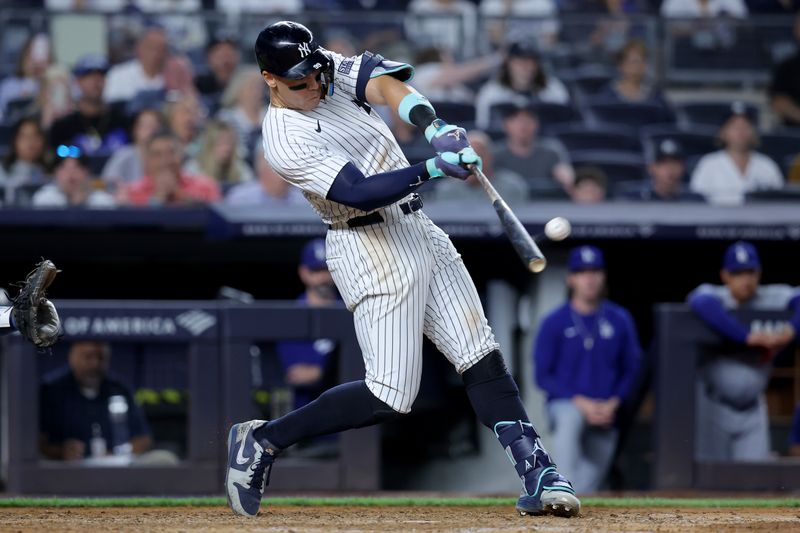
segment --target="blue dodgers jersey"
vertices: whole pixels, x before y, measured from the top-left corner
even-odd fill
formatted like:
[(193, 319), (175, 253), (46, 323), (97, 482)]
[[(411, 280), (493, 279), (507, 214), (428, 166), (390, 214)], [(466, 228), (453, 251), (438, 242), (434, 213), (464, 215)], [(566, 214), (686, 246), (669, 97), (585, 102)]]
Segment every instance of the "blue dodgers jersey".
[(637, 333), (630, 313), (620, 306), (609, 301), (603, 301), (597, 313), (590, 315), (579, 315), (567, 302), (553, 311), (542, 320), (533, 351), (536, 384), (547, 393), (549, 400), (583, 395), (595, 399), (605, 399), (615, 397), (625, 398), (638, 371), (641, 351)]
[[(287, 371), (290, 366), (297, 364), (304, 364), (325, 366), (328, 356), (335, 350), (336, 346), (335, 341), (328, 339), (315, 339), (313, 340), (305, 340), (281, 341), (276, 343), (276, 350), (282, 366), (283, 370)], [(297, 298), (298, 304), (305, 305), (307, 298), (305, 293)]]

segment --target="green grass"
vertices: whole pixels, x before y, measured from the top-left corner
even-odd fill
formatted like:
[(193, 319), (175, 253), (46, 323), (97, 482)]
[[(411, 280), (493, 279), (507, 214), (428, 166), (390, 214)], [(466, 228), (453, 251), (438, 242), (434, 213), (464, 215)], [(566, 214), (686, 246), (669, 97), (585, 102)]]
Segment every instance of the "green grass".
[[(415, 507), (469, 506), (514, 506), (516, 498), (412, 497), (281, 497), (265, 498), (264, 505), (319, 506), (392, 506)], [(225, 499), (218, 497), (172, 498), (165, 497), (123, 498), (55, 498), (51, 497), (35, 498), (0, 498), (0, 508), (19, 507), (207, 507), (219, 507), (227, 505)], [(800, 507), (800, 498), (657, 498), (640, 497), (636, 498), (582, 498), (583, 507), (694, 507)]]

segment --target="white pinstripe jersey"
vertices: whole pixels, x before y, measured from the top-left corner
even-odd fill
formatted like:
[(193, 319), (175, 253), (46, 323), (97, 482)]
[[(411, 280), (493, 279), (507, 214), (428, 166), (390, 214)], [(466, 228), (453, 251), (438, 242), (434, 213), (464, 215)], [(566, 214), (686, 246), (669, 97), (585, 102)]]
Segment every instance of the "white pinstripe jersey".
[[(302, 111), (270, 106), (263, 121), (262, 132), (265, 157), (273, 169), (286, 180), (299, 188), (325, 223), (332, 224), (362, 215), (366, 212), (325, 199), (329, 189), (344, 164), (351, 162), (366, 176), (408, 167), (408, 162), (389, 128), (376, 111), (362, 105), (357, 96), (363, 93), (367, 81), (372, 77), (388, 73), (383, 67), (379, 66), (359, 76), (362, 62), (367, 56), (361, 55), (348, 58), (329, 51), (334, 61), (334, 95), (325, 97), (314, 110)], [(412, 69), (407, 64), (402, 67)]]

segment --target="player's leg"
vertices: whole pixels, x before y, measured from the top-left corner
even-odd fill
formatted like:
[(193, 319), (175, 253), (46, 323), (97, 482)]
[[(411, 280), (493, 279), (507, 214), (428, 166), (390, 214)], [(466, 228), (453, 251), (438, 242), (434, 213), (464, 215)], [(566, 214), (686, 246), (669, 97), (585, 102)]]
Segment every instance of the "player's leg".
[(0, 336), (16, 330), (14, 323), (13, 325), (12, 308), (12, 302), (6, 291), (4, 289), (0, 289)]
[(10, 332), (14, 331), (15, 329), (12, 322), (12, 307), (8, 306), (0, 306), (0, 336)]
[(341, 431), (371, 425), (403, 413), (408, 413), (419, 390), (422, 368), (422, 325), (423, 309), (416, 303), (425, 299), (398, 298), (393, 295), (378, 295), (364, 299), (354, 310), (356, 331), (366, 368), (366, 379), (336, 386), (323, 393), (314, 401), (256, 430), (256, 438), (264, 438), (280, 450), (303, 440)]
[(523, 492), (516, 507), (522, 514), (548, 512), (570, 516), (578, 514), (580, 505), (568, 480), (559, 474), (554, 463), (542, 445), (538, 434), (530, 421), (520, 398), (518, 387), (509, 373), (487, 321), (476, 289), (460, 257), (446, 234), (428, 220), (429, 240), (434, 248), (435, 264), (427, 302), (424, 331), (462, 376), (470, 402), (480, 421), (494, 432), (515, 467), (523, 485)]
[[(595, 492), (602, 489), (608, 475), (617, 442), (618, 434), (616, 428), (609, 428), (591, 427), (585, 432), (583, 442), (583, 454), (580, 460), (578, 474), (575, 478), (577, 481), (574, 486), (577, 492)], [(559, 465), (561, 465), (561, 459), (559, 455)]]
[(717, 401), (708, 396), (704, 380), (700, 378), (696, 381), (695, 394), (695, 457), (700, 460), (718, 460), (725, 461), (730, 460), (732, 435), (728, 428), (731, 422), (731, 414), (728, 408)]
[(758, 461), (770, 459), (770, 446), (769, 421), (766, 401), (763, 394), (759, 397), (758, 404), (754, 407), (738, 413), (740, 418), (739, 433), (733, 437), (731, 449), (731, 460), (736, 461)]
[[(422, 249), (403, 252), (397, 248), (401, 238), (414, 242), (420, 239), (400, 235), (401, 229), (389, 226), (365, 232), (344, 234), (342, 238), (359, 241), (343, 243), (328, 239), (330, 254), (328, 262), (333, 277), (349, 309), (354, 312), (356, 332), (366, 367), (366, 379), (333, 387), (305, 406), (273, 421), (256, 420), (234, 425), (231, 429), (228, 442), (229, 464), (225, 481), (229, 504), (234, 511), (244, 516), (256, 516), (274, 459), (282, 449), (302, 440), (341, 431), (375, 424), (409, 411), (419, 389), (422, 365), (422, 325), (430, 271), (430, 256)], [(363, 252), (364, 248), (387, 255), (380, 257)]]
[(582, 466), (584, 433), (586, 426), (584, 417), (570, 399), (558, 399), (547, 403), (547, 412), (552, 430), (550, 439), (551, 449), (558, 450), (558, 466), (561, 473), (573, 482), (573, 487), (579, 492), (583, 492), (578, 475)]

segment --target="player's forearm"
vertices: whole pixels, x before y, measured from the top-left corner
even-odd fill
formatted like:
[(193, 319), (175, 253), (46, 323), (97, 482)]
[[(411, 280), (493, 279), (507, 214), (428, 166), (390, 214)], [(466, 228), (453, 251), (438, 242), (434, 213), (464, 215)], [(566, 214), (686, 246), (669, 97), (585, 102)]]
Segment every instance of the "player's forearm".
[(749, 333), (745, 326), (739, 322), (729, 314), (722, 304), (720, 300), (712, 295), (706, 294), (699, 294), (691, 296), (689, 304), (692, 309), (706, 324), (719, 333), (736, 342), (745, 343)]
[(366, 86), (365, 92), (368, 103), (374, 105), (386, 105), (393, 109), (397, 110), (403, 98), (409, 94), (417, 92), (413, 88), (401, 81), (390, 76), (385, 75), (370, 79)]
[(784, 118), (788, 118), (796, 122), (800, 122), (800, 106), (794, 103), (790, 97), (780, 94), (773, 97), (770, 103), (772, 108), (775, 113)]
[(138, 455), (143, 453), (149, 451), (152, 446), (152, 438), (148, 435), (142, 435), (131, 438), (131, 442), (132, 447), (132, 454)]
[(405, 168), (365, 177), (353, 164), (349, 163), (344, 166), (335, 179), (328, 192), (326, 198), (332, 201), (365, 211), (370, 211), (393, 203), (403, 198), (415, 190), (421, 185), (431, 178), (424, 162)]

